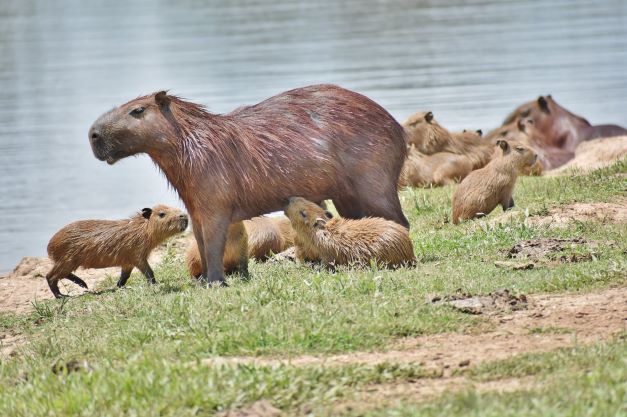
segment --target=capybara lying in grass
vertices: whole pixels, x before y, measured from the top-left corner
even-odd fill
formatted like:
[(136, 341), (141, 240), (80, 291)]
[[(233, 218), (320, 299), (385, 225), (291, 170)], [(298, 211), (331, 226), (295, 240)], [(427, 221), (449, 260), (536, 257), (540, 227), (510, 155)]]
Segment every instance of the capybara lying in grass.
[(124, 286), (135, 266), (146, 276), (149, 283), (156, 283), (153, 272), (148, 262), (148, 257), (152, 250), (166, 239), (184, 231), (188, 224), (188, 216), (177, 209), (163, 205), (157, 205), (151, 209), (146, 207), (139, 213), (128, 219), (120, 220), (86, 220), (73, 222), (59, 230), (51, 239), (47, 247), (48, 255), (55, 264), (46, 276), (50, 289), (56, 298), (62, 297), (58, 287), (58, 281), (65, 278), (87, 289), (85, 282), (72, 273), (78, 268), (100, 268), (120, 266), (122, 270), (117, 286)]
[(499, 203), (506, 211), (514, 206), (512, 195), (513, 189), (518, 175), (523, 168), (530, 167), (536, 162), (537, 156), (533, 150), (526, 146), (519, 144), (512, 148), (507, 140), (498, 140), (497, 145), (502, 149), (502, 155), (495, 158), (483, 168), (471, 172), (460, 184), (454, 193), (452, 201), (453, 211), (452, 219), (454, 224), (458, 224), (460, 219), (469, 219), (483, 216), (489, 214)]
[[(285, 217), (272, 217), (260, 216), (236, 224), (243, 223), (247, 237), (248, 244), (246, 249), (248, 257), (261, 261), (265, 261), (273, 254), (280, 253), (293, 245), (294, 233), (289, 220)], [(238, 231), (233, 223), (229, 228), (223, 261), (225, 272), (228, 274), (237, 270), (241, 270), (242, 253), (241, 240), (235, 235)], [(202, 272), (202, 266), (197, 244), (193, 242), (188, 249), (186, 255), (186, 265), (191, 276), (198, 277)]]
[(543, 134), (543, 142), (539, 144), (544, 147), (554, 147), (571, 153), (571, 159), (578, 144), (584, 141), (597, 138), (623, 135), (627, 135), (627, 129), (616, 125), (592, 125), (584, 118), (572, 113), (557, 103), (550, 95), (537, 97), (538, 99), (524, 104), (520, 106), (507, 116), (503, 124), (507, 125), (519, 119), (532, 118), (537, 129)]
[(102, 115), (91, 127), (89, 137), (95, 157), (111, 164), (122, 158), (140, 153), (147, 153), (164, 173), (181, 198), (192, 218), (194, 233), (199, 246), (203, 268), (202, 279), (207, 282), (224, 283), (223, 257), (228, 227), (232, 223), (281, 209), (292, 195), (301, 195), (315, 202), (331, 198), (340, 215), (350, 218), (373, 216), (386, 218), (408, 228), (397, 194), (397, 183), (406, 153), (404, 130), (387, 111), (366, 97), (333, 85), (316, 85), (285, 92), (255, 105), (242, 107), (226, 115), (211, 114), (201, 106), (161, 92), (135, 99)]
[(407, 229), (394, 222), (379, 218), (367, 218), (355, 220), (333, 217), (330, 213), (319, 206), (301, 197), (291, 197), (284, 211), (286, 215), (290, 220), (295, 233), (296, 258), (300, 260), (309, 260), (320, 261), (327, 265), (346, 265), (350, 264), (369, 265), (372, 260), (381, 266), (396, 267), (415, 263), (413, 248)]
[(409, 150), (399, 181), (399, 187), (411, 186), (414, 187), (422, 187), (441, 186), (461, 181), (464, 178), (472, 171), (473, 167), (470, 161), (466, 156), (455, 154), (448, 152), (440, 152), (430, 155), (426, 155), (418, 152), (412, 144)]

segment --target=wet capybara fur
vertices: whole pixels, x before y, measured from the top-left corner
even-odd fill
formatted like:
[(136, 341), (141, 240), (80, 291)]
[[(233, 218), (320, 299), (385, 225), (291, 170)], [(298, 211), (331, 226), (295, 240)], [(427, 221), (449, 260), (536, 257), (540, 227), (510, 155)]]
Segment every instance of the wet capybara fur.
[[(247, 249), (248, 257), (260, 261), (264, 261), (274, 254), (280, 253), (293, 245), (294, 233), (289, 219), (282, 217), (272, 217), (260, 216), (243, 222), (248, 242)], [(240, 269), (241, 254), (240, 239), (233, 235), (237, 233), (232, 224), (229, 228), (223, 261), (225, 273), (228, 274)], [(195, 240), (187, 251), (186, 258), (187, 269), (191, 276), (197, 277), (201, 275), (202, 269), (200, 255)]]
[(385, 109), (363, 95), (331, 85), (315, 85), (285, 92), (252, 106), (241, 107), (228, 114), (222, 115), (209, 113), (204, 107), (161, 92), (137, 98), (102, 115), (91, 127), (89, 136), (94, 156), (111, 164), (122, 158), (140, 153), (147, 153), (177, 191), (191, 216), (203, 266), (202, 281), (224, 283), (223, 257), (228, 227), (231, 223), (281, 209), (291, 195), (301, 195), (312, 201), (331, 199), (340, 214), (346, 218), (383, 217), (408, 228), (409, 224), (402, 211), (396, 186), (406, 153), (404, 130)]
[(380, 218), (365, 218), (356, 220), (333, 217), (331, 213), (323, 209), (319, 206), (301, 197), (291, 197), (284, 211), (286, 215), (290, 220), (295, 233), (296, 258), (301, 261), (306, 260), (319, 261), (328, 266), (341, 265), (352, 265), (369, 266), (371, 262), (375, 262), (379, 265), (392, 268), (414, 264), (415, 260), (412, 243), (409, 237), (408, 230), (394, 222)]
[(163, 205), (158, 205), (152, 208), (145, 208), (139, 213), (127, 219), (119, 220), (84, 220), (71, 223), (59, 230), (50, 240), (47, 249), (48, 255), (55, 264), (46, 276), (50, 289), (56, 298), (62, 297), (58, 287), (58, 281), (65, 278), (87, 289), (87, 284), (72, 273), (79, 267), (90, 268), (102, 268), (118, 266), (122, 267), (118, 287), (124, 286), (135, 266), (146, 276), (149, 283), (156, 283), (153, 272), (148, 262), (148, 257), (153, 249), (168, 238), (184, 231), (188, 224), (188, 216), (177, 209)]
[(483, 168), (471, 172), (459, 185), (453, 195), (452, 204), (452, 220), (454, 224), (458, 224), (460, 220), (481, 217), (490, 213), (499, 203), (506, 211), (514, 206), (512, 195), (513, 189), (517, 178), (522, 169), (532, 166), (537, 161), (537, 156), (532, 149), (521, 144), (516, 144), (513, 148), (507, 140), (498, 140), (497, 144), (502, 152), (500, 157), (496, 157)]
[(627, 129), (616, 125), (593, 125), (586, 119), (571, 112), (557, 103), (550, 94), (546, 96), (540, 96), (535, 100), (522, 104), (506, 117), (503, 125), (507, 125), (519, 119), (531, 118), (537, 129), (543, 134), (543, 142), (538, 145), (545, 147), (554, 147), (571, 153), (572, 159), (575, 149), (581, 142), (602, 137), (627, 135)]

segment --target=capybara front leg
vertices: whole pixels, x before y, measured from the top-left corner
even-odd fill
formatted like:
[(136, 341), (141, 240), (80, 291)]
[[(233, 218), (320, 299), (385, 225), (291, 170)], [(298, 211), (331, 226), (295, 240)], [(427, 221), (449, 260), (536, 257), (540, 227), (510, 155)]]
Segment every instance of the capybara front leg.
[(123, 267), (121, 271), (120, 277), (117, 283), (117, 287), (121, 288), (125, 285), (131, 274), (133, 267)]
[(238, 240), (237, 245), (239, 249), (239, 253), (238, 270), (242, 277), (247, 278), (249, 277), (248, 266), (248, 238), (246, 230), (242, 221), (236, 223), (237, 231), (236, 235)]
[(88, 287), (86, 283), (79, 277), (72, 273), (70, 273), (66, 278), (72, 282), (78, 285), (83, 288), (87, 289)]
[(224, 275), (223, 259), (228, 229), (230, 222), (229, 217), (225, 216), (220, 218), (214, 218), (209, 221), (203, 222), (202, 227), (202, 232), (203, 236), (205, 265), (203, 265), (203, 275), (198, 279), (208, 284), (213, 284), (226, 285)]
[(149, 264), (147, 260), (144, 260), (142, 264), (138, 266), (138, 268), (145, 276), (149, 284), (155, 284), (157, 283), (155, 277), (154, 278), (154, 273)]

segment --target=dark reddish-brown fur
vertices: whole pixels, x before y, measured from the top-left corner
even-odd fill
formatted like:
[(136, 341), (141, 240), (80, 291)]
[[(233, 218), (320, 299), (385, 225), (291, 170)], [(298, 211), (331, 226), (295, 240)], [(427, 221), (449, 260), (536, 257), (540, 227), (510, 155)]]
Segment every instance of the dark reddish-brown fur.
[(167, 95), (163, 92), (138, 98), (101, 116), (90, 129), (90, 139), (95, 156), (110, 163), (137, 153), (147, 153), (165, 174), (168, 180), (178, 192), (192, 218), (203, 264), (203, 278), (209, 282), (224, 282), (222, 261), (227, 230), (230, 223), (280, 209), (291, 195), (301, 195), (314, 202), (331, 198), (342, 216), (350, 218), (369, 216), (383, 217), (408, 227), (408, 223), (402, 212), (396, 189), (396, 185), (406, 152), (403, 128), (383, 108), (364, 96), (332, 85), (318, 85), (287, 91), (253, 106), (243, 107), (225, 115), (210, 114), (202, 106)]
[(54, 264), (51, 270), (46, 277), (50, 288), (56, 298), (62, 297), (58, 287), (58, 280), (67, 279), (87, 289), (86, 283), (72, 273), (79, 267), (89, 268), (122, 267), (121, 276), (117, 286), (124, 286), (133, 268), (138, 268), (146, 277), (150, 283), (155, 283), (154, 274), (148, 263), (148, 256), (153, 249), (166, 239), (185, 230), (188, 224), (188, 217), (177, 209), (162, 205), (157, 205), (151, 209), (146, 208), (140, 213), (128, 219), (120, 220), (86, 220), (73, 222), (59, 230), (50, 240), (47, 248), (48, 254)]

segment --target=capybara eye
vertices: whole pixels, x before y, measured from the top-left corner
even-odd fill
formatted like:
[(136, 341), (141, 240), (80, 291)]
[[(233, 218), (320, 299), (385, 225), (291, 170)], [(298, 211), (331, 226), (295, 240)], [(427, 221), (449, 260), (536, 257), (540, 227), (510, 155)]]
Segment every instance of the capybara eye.
[(304, 210), (300, 210), (300, 215), (304, 218), (306, 218), (307, 217), (305, 212)]
[(138, 107), (134, 109), (129, 113), (133, 116), (138, 116), (142, 114), (144, 112), (145, 108), (143, 107)]
[(504, 137), (507, 136), (508, 131), (507, 133), (507, 131), (502, 131), (500, 134), (500, 136)]
[(516, 147), (516, 150), (521, 153), (525, 150), (524, 149), (523, 147)]
[(161, 218), (164, 218), (166, 214), (165, 212), (161, 212), (157, 215)]

